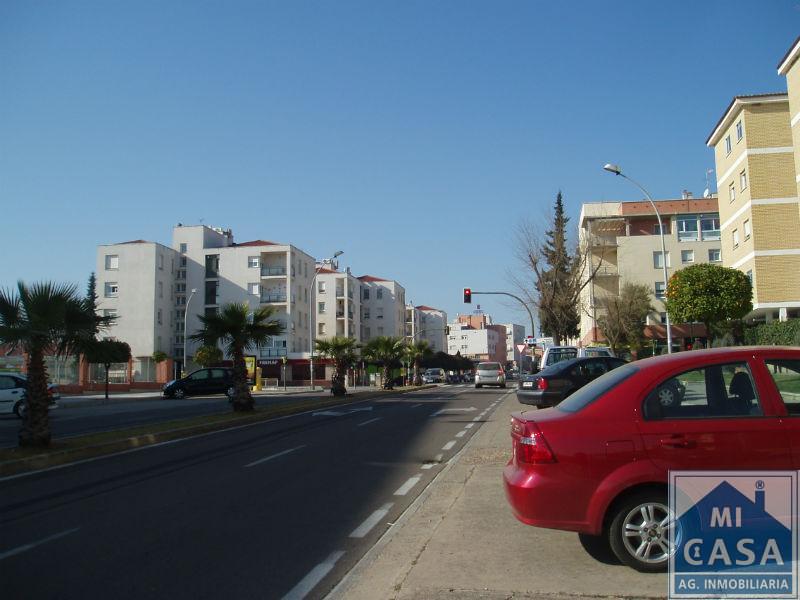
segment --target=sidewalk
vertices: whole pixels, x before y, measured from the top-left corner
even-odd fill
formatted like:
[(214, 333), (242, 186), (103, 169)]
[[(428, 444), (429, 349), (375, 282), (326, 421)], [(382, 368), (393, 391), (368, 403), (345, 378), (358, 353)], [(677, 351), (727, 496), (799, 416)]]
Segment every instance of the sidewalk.
[(505, 499), (502, 483), (502, 470), (510, 455), (509, 414), (521, 408), (511, 392), (462, 451), (332, 592), (327, 600), (420, 599), (543, 599), (552, 600), (582, 597), (637, 598), (664, 598), (667, 591), (666, 574), (641, 574), (627, 567), (598, 563), (584, 551), (574, 533), (533, 528), (518, 522), (512, 515)]

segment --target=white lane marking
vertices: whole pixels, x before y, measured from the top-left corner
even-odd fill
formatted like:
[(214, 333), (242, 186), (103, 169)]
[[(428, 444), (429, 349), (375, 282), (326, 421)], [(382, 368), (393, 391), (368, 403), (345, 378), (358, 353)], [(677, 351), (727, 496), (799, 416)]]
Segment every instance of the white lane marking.
[(472, 423), (472, 422), (465, 425), (465, 429), (471, 429), (474, 425), (476, 423)]
[(286, 450), (257, 460), (246, 465), (245, 464), (245, 468), (252, 467), (257, 465), (279, 457), (290, 453), (303, 448), (307, 446), (302, 445), (297, 447)]
[(410, 478), (399, 488), (394, 492), (394, 496), (404, 496), (420, 481), (421, 477), (419, 476), (415, 476)]
[(456, 442), (455, 440), (451, 440), (444, 445), (442, 449), (443, 450), (447, 451), (453, 448), (454, 445), (455, 447)]
[(419, 407), (423, 405), (423, 403), (418, 403), (414, 405), (410, 408), (415, 408)]
[(283, 600), (301, 600), (306, 597), (321, 580), (332, 570), (336, 563), (345, 553), (344, 551), (335, 551), (328, 556), (324, 561), (317, 565), (291, 590), (283, 597)]
[(472, 419), (473, 423), (474, 422), (480, 421), (482, 417), (480, 415)]
[(364, 426), (379, 420), (381, 420), (381, 417), (377, 417), (357, 424), (358, 427)]
[(443, 459), (443, 454), (440, 453), (440, 454), (435, 455), (434, 460), (437, 463), (441, 463)]
[(474, 407), (470, 407), (466, 408), (449, 408), (441, 409), (432, 414), (431, 417), (446, 413), (465, 412), (473, 412), (478, 409)]
[(465, 430), (462, 430), (455, 434), (456, 439), (457, 438), (460, 438), (464, 436), (467, 432), (466, 428)]
[(375, 511), (358, 527), (351, 533), (349, 537), (354, 538), (363, 538), (386, 516), (393, 505), (393, 503), (386, 503), (379, 509)]
[(420, 467), (424, 470), (427, 470), (432, 468), (436, 465), (433, 463), (427, 463), (423, 465)]
[(0, 553), (0, 560), (22, 553), (43, 544), (65, 536), (77, 531), (81, 528), (78, 527), (55, 534), (41, 540), (20, 546), (2, 553)]

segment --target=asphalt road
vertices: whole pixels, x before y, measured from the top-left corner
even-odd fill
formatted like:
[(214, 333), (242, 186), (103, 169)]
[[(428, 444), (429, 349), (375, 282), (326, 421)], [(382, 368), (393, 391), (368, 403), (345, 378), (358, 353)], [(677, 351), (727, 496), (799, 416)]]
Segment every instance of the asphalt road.
[(162, 445), (26, 476), (0, 479), (0, 575), (4, 597), (33, 599), (46, 598), (321, 598), (373, 544), (475, 432), (500, 399), (501, 391), (450, 386), (308, 413)]
[[(119, 429), (189, 417), (220, 413), (228, 413), (231, 409), (226, 397), (219, 395), (203, 397), (194, 397), (182, 400), (164, 399), (155, 394), (152, 398), (127, 401), (113, 400), (106, 404), (98, 404), (75, 407), (64, 407), (71, 400), (60, 400), (62, 406), (50, 412), (51, 432), (55, 438), (66, 437)], [(14, 414), (0, 416), (0, 448), (13, 447), (17, 445), (21, 421)], [(312, 395), (297, 394), (288, 396), (275, 395), (255, 396), (256, 404), (260, 406), (285, 402), (292, 402)]]

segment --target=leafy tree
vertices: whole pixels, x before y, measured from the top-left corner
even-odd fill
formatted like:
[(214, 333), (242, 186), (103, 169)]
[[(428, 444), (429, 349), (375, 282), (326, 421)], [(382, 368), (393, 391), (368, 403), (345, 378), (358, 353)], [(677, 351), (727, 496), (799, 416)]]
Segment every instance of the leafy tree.
[(732, 320), (741, 319), (752, 310), (752, 285), (748, 277), (741, 271), (708, 263), (689, 266), (676, 272), (669, 279), (666, 294), (666, 306), (674, 322), (704, 322), (709, 340), (713, 340), (716, 328)]
[(191, 340), (207, 345), (216, 346), (221, 343), (224, 347), (227, 354), (233, 358), (233, 373), (234, 393), (232, 405), (234, 411), (254, 411), (254, 402), (247, 381), (247, 374), (244, 354), (246, 350), (262, 345), (274, 336), (281, 335), (284, 331), (284, 325), (278, 320), (273, 318), (275, 311), (274, 307), (266, 306), (258, 308), (251, 313), (247, 303), (229, 303), (222, 306), (220, 311), (214, 314), (198, 315), (202, 326), (198, 332), (190, 336)]
[(331, 393), (335, 396), (344, 396), (346, 393), (346, 386), (345, 382), (347, 370), (356, 362), (357, 358), (356, 354), (357, 342), (352, 338), (339, 336), (335, 336), (330, 338), (315, 340), (316, 351), (321, 355), (334, 361), (334, 371), (332, 377), (332, 384)]
[(379, 336), (369, 341), (362, 350), (362, 354), (366, 359), (379, 364), (382, 366), (383, 389), (393, 389), (393, 382), (391, 376), (391, 369), (398, 364), (403, 355), (405, 346), (403, 338), (390, 336)]
[(600, 301), (599, 305), (605, 312), (597, 318), (597, 322), (613, 353), (617, 356), (625, 340), (624, 315), (624, 308), (620, 295), (614, 295)]
[(27, 408), (19, 436), (19, 446), (49, 446), (51, 439), (48, 410), (47, 375), (44, 357), (46, 352), (64, 355), (77, 353), (94, 339), (95, 332), (111, 324), (113, 320), (107, 317), (100, 317), (93, 311), (87, 299), (79, 296), (75, 285), (49, 282), (34, 283), (29, 286), (20, 280), (16, 290), (0, 290), (0, 342), (9, 344), (13, 347), (21, 347), (27, 354), (28, 387), (26, 396)]
[(406, 355), (408, 359), (413, 365), (413, 385), (421, 385), (420, 365), (422, 359), (432, 354), (432, 351), (428, 342), (424, 340), (420, 340), (408, 345), (406, 349)]
[(161, 351), (154, 351), (151, 357), (153, 361), (157, 364), (158, 364), (166, 360), (167, 360), (168, 356), (165, 352)]
[(124, 342), (113, 340), (95, 340), (84, 345), (83, 351), (86, 359), (89, 363), (96, 364), (102, 364), (105, 369), (105, 398), (108, 399), (109, 395), (109, 372), (111, 364), (118, 363), (127, 363), (131, 357), (131, 353), (130, 346)]
[(203, 345), (197, 349), (193, 358), (194, 362), (203, 367), (210, 367), (223, 361), (223, 353), (217, 346)]

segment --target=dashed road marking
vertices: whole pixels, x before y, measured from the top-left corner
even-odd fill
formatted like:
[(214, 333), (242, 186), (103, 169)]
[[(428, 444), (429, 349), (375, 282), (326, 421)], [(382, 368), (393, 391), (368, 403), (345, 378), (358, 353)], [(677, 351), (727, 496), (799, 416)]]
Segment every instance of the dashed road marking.
[(466, 430), (462, 430), (455, 434), (456, 439), (457, 438), (460, 438), (464, 436), (466, 434), (467, 430), (465, 429)]
[(32, 549), (38, 546), (65, 536), (78, 531), (80, 527), (71, 529), (52, 535), (41, 540), (20, 546), (2, 553), (0, 553), (0, 560), (19, 554)]
[(283, 600), (301, 600), (306, 597), (321, 580), (332, 570), (336, 563), (345, 553), (344, 551), (335, 551), (328, 556), (323, 562), (317, 565), (291, 590), (283, 597)]
[(381, 417), (378, 417), (371, 419), (357, 424), (358, 427), (364, 426), (379, 420), (381, 420)]
[(465, 429), (471, 429), (474, 425), (476, 423), (467, 423), (469, 424), (465, 425)]
[(358, 527), (351, 533), (349, 537), (354, 538), (363, 538), (386, 516), (393, 505), (393, 503), (386, 503), (379, 509), (375, 511)]
[(303, 448), (307, 446), (302, 445), (297, 447), (286, 450), (266, 457), (255, 461), (245, 465), (245, 468), (252, 467), (279, 457), (290, 453)]
[(453, 448), (454, 445), (455, 447), (456, 442), (455, 440), (451, 440), (444, 445), (442, 449), (443, 450), (447, 451)]
[(415, 476), (410, 478), (399, 488), (394, 493), (395, 496), (404, 496), (420, 481), (421, 477), (419, 476)]
[(425, 464), (424, 464), (420, 467), (424, 470), (428, 470), (434, 467), (435, 465), (435, 463), (427, 463)]

